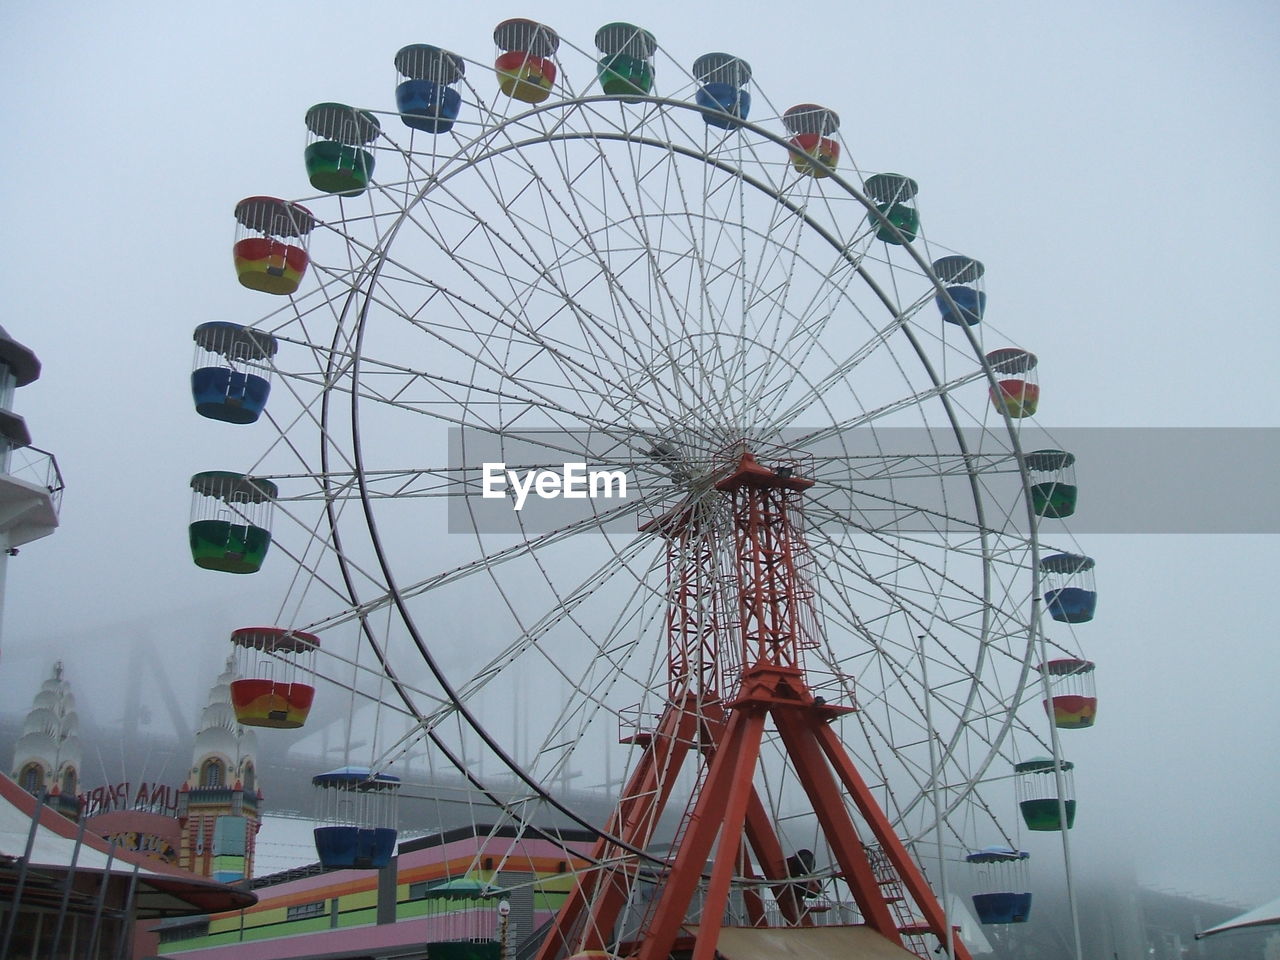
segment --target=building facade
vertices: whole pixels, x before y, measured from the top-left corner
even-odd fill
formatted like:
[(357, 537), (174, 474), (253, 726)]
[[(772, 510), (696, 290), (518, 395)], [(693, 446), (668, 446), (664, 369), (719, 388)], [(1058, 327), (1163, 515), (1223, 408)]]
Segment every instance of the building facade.
[(256, 836), (260, 828), (262, 795), (258, 783), (255, 755), (256, 739), (252, 731), (239, 725), (232, 705), (230, 688), (235, 676), (234, 661), (229, 658), (225, 669), (212, 688), (194, 739), (192, 764), (177, 797), (177, 818), (179, 826), (178, 865), (189, 871), (228, 884), (242, 883), (252, 876)]
[(160, 955), (188, 960), (257, 960), (380, 956), (442, 960), (497, 960), (502, 956), (515, 958), (520, 948), (557, 912), (594, 837), (592, 832), (546, 830), (519, 836), (514, 828), (478, 825), (401, 843), (390, 865), (382, 870), (321, 870), (317, 864), (256, 881), (257, 905), (241, 910), (165, 922), (158, 929)]
[(15, 744), (11, 776), (27, 792), (36, 796), (47, 794), (46, 805), (74, 821), (79, 815), (79, 776), (81, 768), (81, 750), (78, 735), (78, 719), (69, 681), (65, 678), (63, 664), (59, 661), (53, 668), (51, 676), (43, 682), (24, 721), (21, 734)]

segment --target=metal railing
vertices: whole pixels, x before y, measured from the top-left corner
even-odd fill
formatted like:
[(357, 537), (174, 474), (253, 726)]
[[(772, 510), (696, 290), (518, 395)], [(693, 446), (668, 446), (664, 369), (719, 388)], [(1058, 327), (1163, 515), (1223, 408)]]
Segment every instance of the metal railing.
[(50, 495), (55, 512), (60, 512), (63, 493), (65, 485), (56, 458), (52, 453), (33, 446), (25, 446), (10, 449), (6, 473), (15, 478), (47, 490)]

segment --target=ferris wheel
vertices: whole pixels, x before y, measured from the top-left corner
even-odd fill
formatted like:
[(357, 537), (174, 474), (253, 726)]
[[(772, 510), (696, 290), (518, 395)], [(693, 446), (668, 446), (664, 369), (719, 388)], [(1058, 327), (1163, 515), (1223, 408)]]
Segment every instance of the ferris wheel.
[[(1093, 616), (1092, 560), (1040, 542), (1041, 533), (1075, 508), (1067, 452), (1023, 449), (1022, 428), (1040, 400), (1035, 357), (991, 328), (981, 262), (926, 235), (925, 188), (906, 175), (861, 170), (844, 146), (834, 108), (771, 104), (744, 59), (717, 52), (681, 63), (636, 25), (606, 24), (584, 51), (543, 25), (520, 19), (498, 25), (491, 61), (415, 43), (395, 55), (395, 111), (321, 102), (306, 113), (308, 196), (248, 198), (237, 205), (236, 270), (244, 286), (276, 297), (259, 319), (197, 328), (196, 408), (256, 439), (236, 471), (206, 470), (194, 479), (193, 550), (201, 566), (233, 572), (289, 571), (277, 623), (299, 633), (253, 648), (279, 657), (305, 649), (351, 701), (378, 710), (368, 766), (386, 779), (422, 751), (461, 774), (469, 797), (518, 825), (579, 824), (605, 833), (583, 884), (574, 937), (544, 949), (547, 960), (589, 948), (612, 949), (653, 922), (653, 878), (671, 875), (753, 667), (795, 671), (806, 702), (846, 755), (892, 838), (871, 829), (869, 809), (846, 789), (834, 799), (870, 847), (878, 884), (905, 880), (891, 843), (944, 865), (983, 843), (1017, 844), (1006, 818), (1009, 773), (1027, 752), (1061, 753), (1041, 703), (1057, 678), (1091, 672), (1070, 631)], [(777, 850), (816, 895), (850, 876), (794, 737), (783, 721), (760, 729), (743, 802), (754, 853), (723, 870), (744, 911), (767, 899), (798, 923), (764, 863)], [(893, 923), (920, 950), (948, 940), (913, 892), (917, 914)], [(613, 897), (607, 936), (583, 937), (582, 923)], [(689, 896), (710, 896), (699, 860)], [(1091, 724), (1094, 699), (1071, 714), (1076, 727)], [(622, 804), (610, 819), (600, 816), (601, 793)]]

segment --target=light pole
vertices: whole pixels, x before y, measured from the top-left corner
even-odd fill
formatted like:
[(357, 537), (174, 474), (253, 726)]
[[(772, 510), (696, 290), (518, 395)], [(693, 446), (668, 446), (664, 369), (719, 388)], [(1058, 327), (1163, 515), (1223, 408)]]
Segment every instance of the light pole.
[(511, 909), (509, 900), (503, 898), (499, 903), (497, 909), (500, 920), (499, 927), (500, 951), (499, 960), (508, 960), (508, 930), (509, 916)]

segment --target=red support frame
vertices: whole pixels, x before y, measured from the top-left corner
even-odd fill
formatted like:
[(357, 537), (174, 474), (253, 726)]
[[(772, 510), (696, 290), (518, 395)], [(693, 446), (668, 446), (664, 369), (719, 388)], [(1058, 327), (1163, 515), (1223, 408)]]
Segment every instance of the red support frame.
[(701, 510), (690, 506), (640, 529), (660, 528), (667, 541), (666, 560), (668, 595), (666, 621), (668, 644), (668, 700), (674, 703), (690, 690), (705, 700), (715, 699), (722, 688), (719, 640), (721, 629), (720, 597), (716, 587), (719, 576), (719, 551), (714, 526)]
[[(668, 704), (630, 779), (607, 831), (637, 850), (646, 846), (669, 798), (675, 777), (693, 749), (707, 765), (706, 778), (689, 807), (656, 906), (631, 946), (612, 944), (617, 920), (638, 863), (620, 845), (601, 838), (592, 855), (608, 864), (587, 875), (569, 896), (537, 959), (557, 960), (569, 954), (618, 948), (640, 960), (668, 960), (677, 944), (688, 941), (688, 909), (705, 881), (702, 915), (692, 945), (692, 960), (712, 960), (735, 876), (755, 877), (748, 848), (772, 889), (788, 926), (810, 922), (788, 874), (784, 851), (753, 783), (767, 722), (771, 720), (866, 924), (892, 943), (902, 946), (904, 934), (930, 933), (945, 945), (948, 925), (941, 906), (830, 725), (835, 718), (856, 708), (827, 704), (813, 696), (806, 682), (802, 653), (818, 641), (811, 593), (802, 577), (808, 549), (803, 536), (799, 497), (813, 482), (794, 475), (793, 466), (772, 470), (744, 452), (735, 471), (715, 485), (731, 499), (737, 646), (721, 646), (718, 545), (710, 518), (690, 506), (654, 521), (668, 544)], [(869, 857), (866, 843), (878, 844), (923, 920), (899, 927)], [(765, 914), (759, 890), (748, 890), (744, 900), (750, 922), (763, 925)], [(722, 682), (734, 666), (738, 672), (732, 700), (722, 700)], [(863, 842), (845, 799), (846, 793), (870, 836)], [(971, 960), (968, 950), (955, 938), (953, 960)]]

